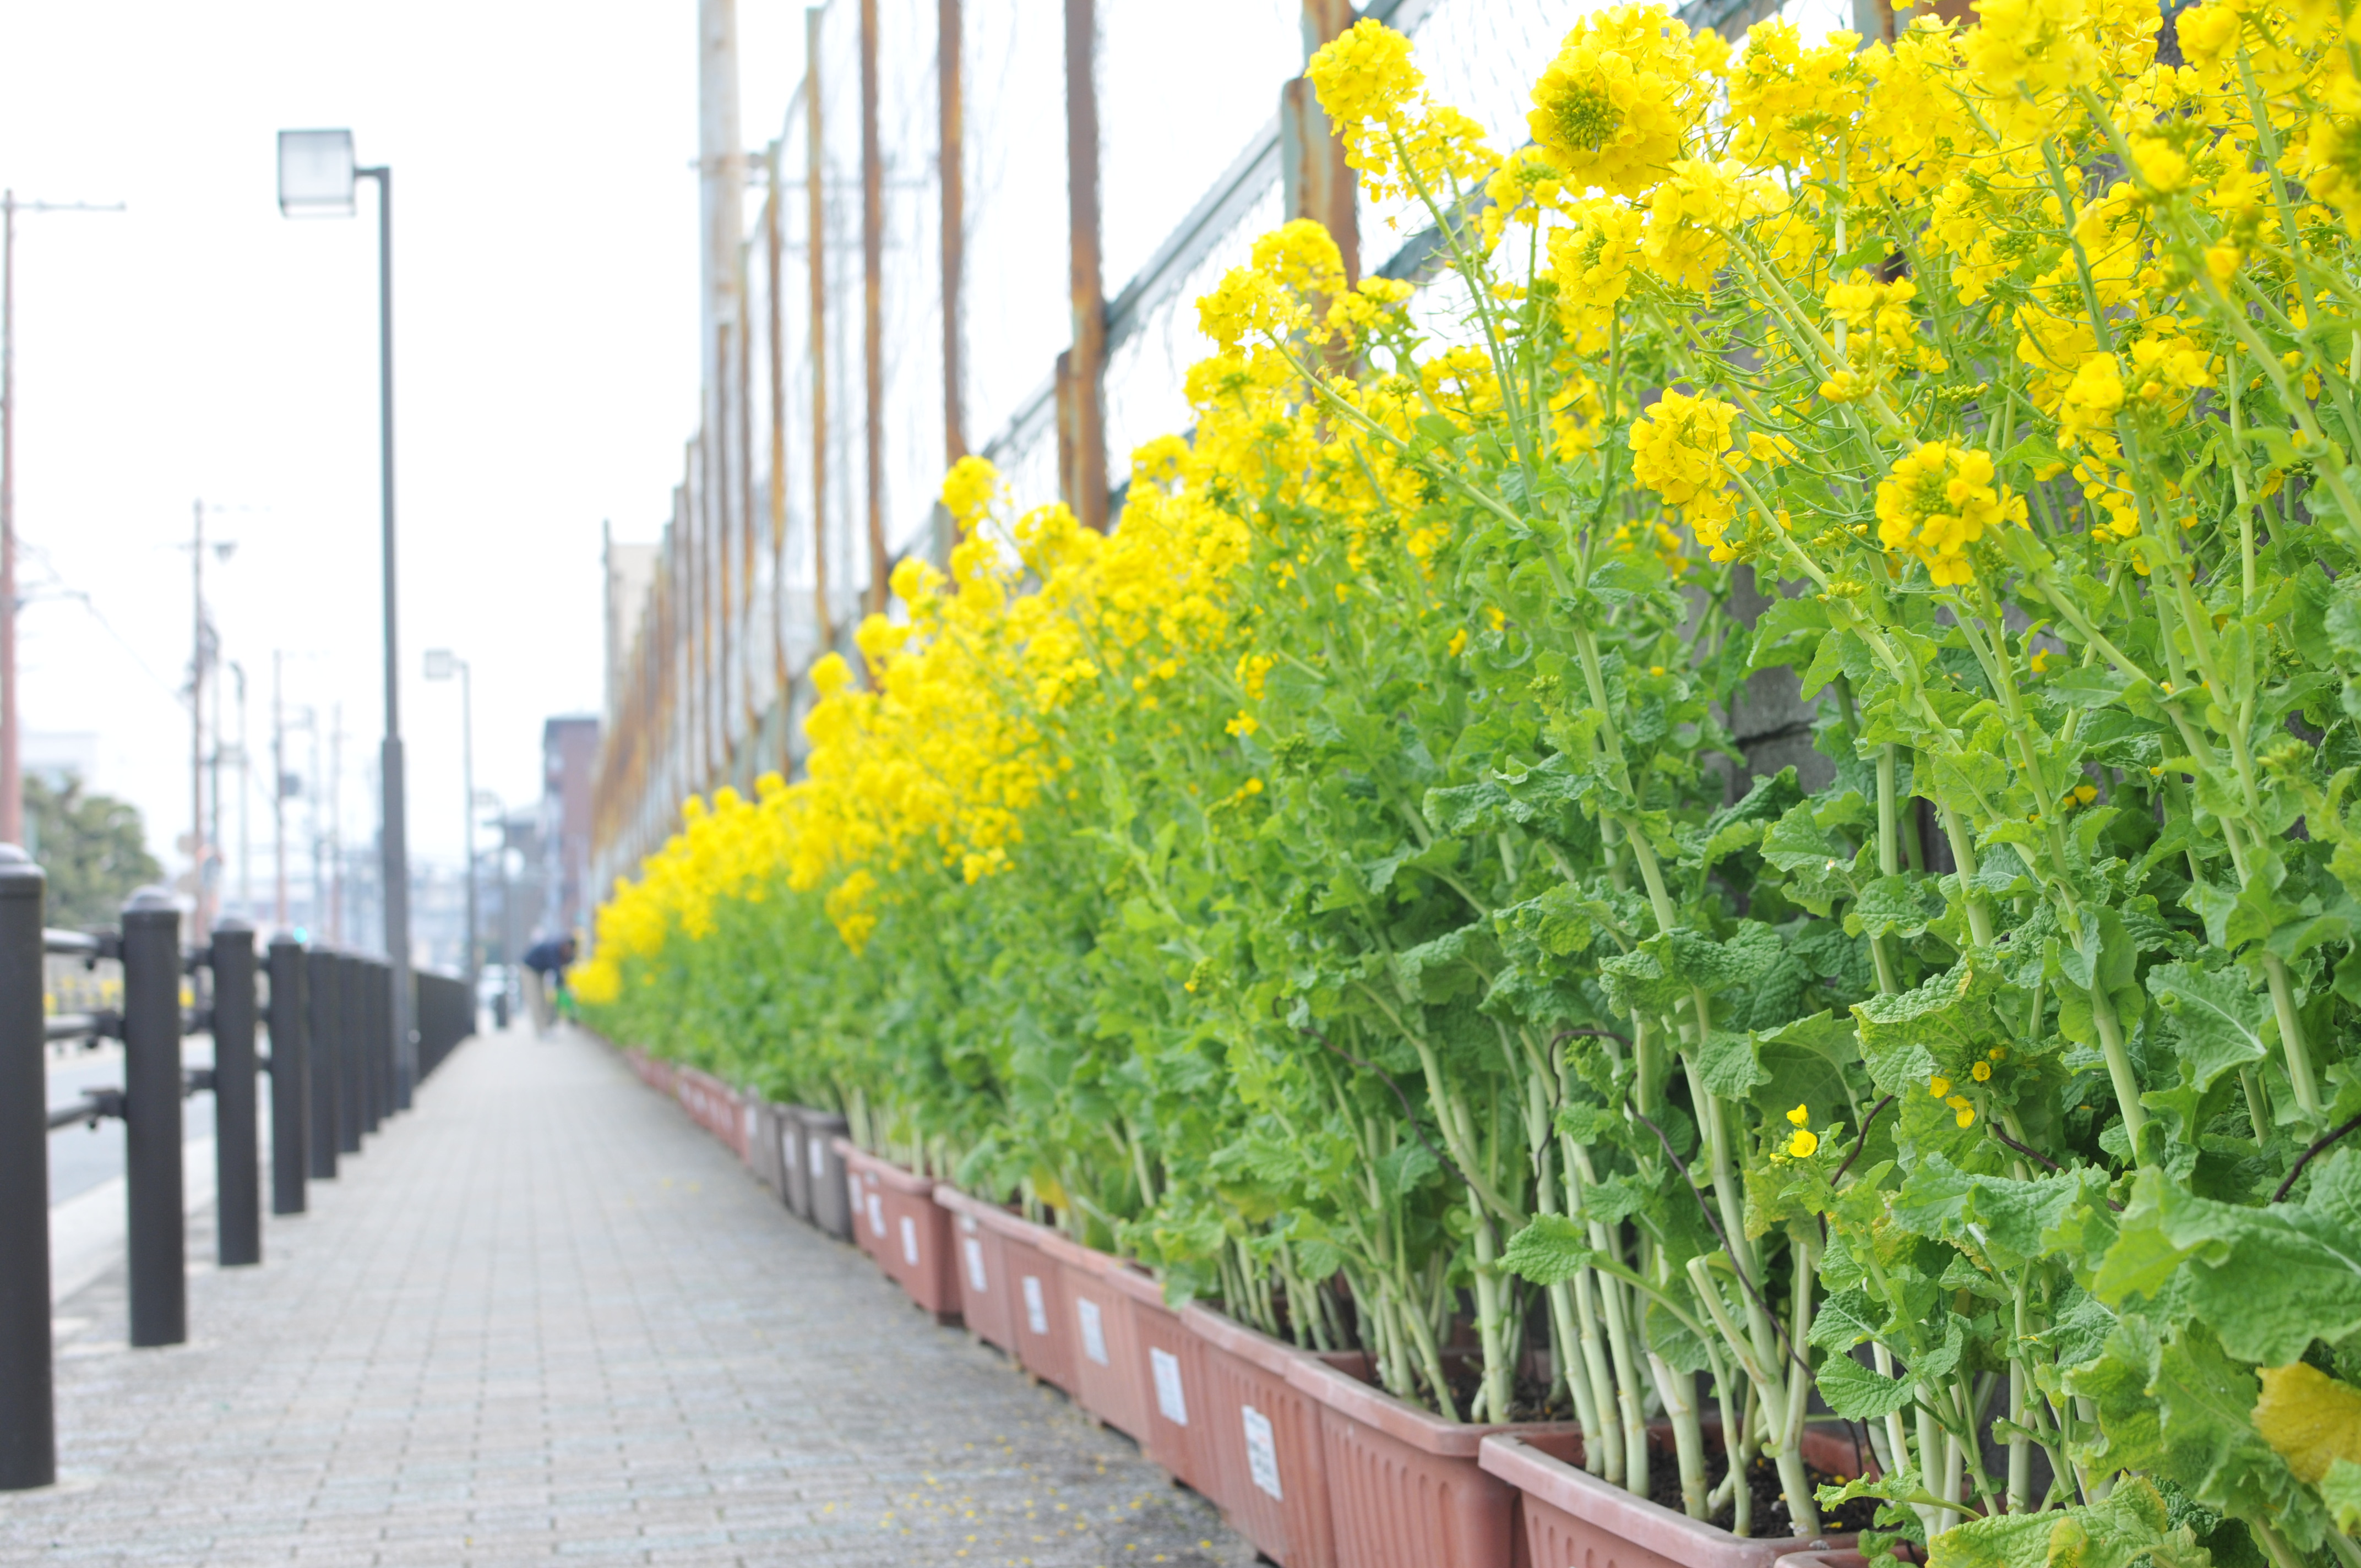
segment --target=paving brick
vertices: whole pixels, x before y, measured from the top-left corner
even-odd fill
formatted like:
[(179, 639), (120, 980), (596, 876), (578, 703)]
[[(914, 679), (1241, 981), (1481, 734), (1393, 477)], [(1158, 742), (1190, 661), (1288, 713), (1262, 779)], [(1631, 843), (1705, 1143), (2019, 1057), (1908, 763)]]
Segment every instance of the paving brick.
[[(639, 1563), (884, 1565), (1246, 1564), (1254, 1558), (1202, 1498), (1170, 1486), (1136, 1450), (958, 1331), (937, 1328), (857, 1253), (793, 1221), (723, 1149), (596, 1045), (577, 1035), (542, 1043), (511, 1033), (473, 1041), (421, 1090), (419, 1104), (313, 1190), (309, 1216), (269, 1220), (261, 1269), (192, 1269), (190, 1345), (155, 1352), (125, 1349), (126, 1302), (119, 1268), (60, 1305), (60, 1455), (69, 1486), (0, 1497), (0, 1563), (456, 1565)], [(192, 1223), (192, 1258), (211, 1255), (203, 1220)]]

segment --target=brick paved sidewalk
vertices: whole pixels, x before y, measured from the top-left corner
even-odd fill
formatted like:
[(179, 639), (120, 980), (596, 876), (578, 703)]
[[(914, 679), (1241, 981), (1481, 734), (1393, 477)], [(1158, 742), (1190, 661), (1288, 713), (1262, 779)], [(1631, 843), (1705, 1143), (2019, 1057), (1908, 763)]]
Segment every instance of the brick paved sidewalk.
[[(1202, 1499), (1170, 1486), (1134, 1447), (958, 1331), (936, 1328), (861, 1255), (795, 1222), (720, 1148), (594, 1043), (505, 1035), (469, 1043), (335, 1183), (314, 1184), (311, 1215), (269, 1223), (262, 1269), (192, 1272), (189, 1346), (128, 1352), (120, 1269), (60, 1308), (59, 1420), (64, 1484), (50, 1492), (0, 1496), (0, 1563), (506, 1564), (546, 1560), (719, 1564), (1243, 1564), (1253, 1558)], [(211, 1237), (192, 1233), (192, 1256), (210, 1256)]]

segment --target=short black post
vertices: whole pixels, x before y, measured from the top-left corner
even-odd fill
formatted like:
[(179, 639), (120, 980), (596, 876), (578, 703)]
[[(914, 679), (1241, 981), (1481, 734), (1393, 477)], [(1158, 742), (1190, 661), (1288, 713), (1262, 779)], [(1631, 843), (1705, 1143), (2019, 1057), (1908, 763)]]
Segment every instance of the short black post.
[(257, 1088), (257, 968), (253, 927), (242, 918), (225, 916), (214, 926), (211, 947), (216, 1171), (217, 1261), (223, 1267), (260, 1264), (261, 1258)]
[(18, 846), (0, 844), (0, 1256), (9, 1260), (0, 1270), (0, 1491), (46, 1487), (56, 1480), (49, 1236), (44, 1001), (45, 876)]
[(272, 1212), (280, 1216), (305, 1212), (309, 1156), (306, 1117), (309, 1085), (306, 960), (302, 947), (286, 935), (274, 937), (269, 947), (269, 1003), (268, 1026), (270, 1044), (272, 1160)]
[(337, 1040), (340, 1106), (338, 1128), (340, 1151), (345, 1154), (358, 1154), (367, 1123), (368, 1044), (366, 960), (350, 953), (337, 954), (339, 1026)]
[(124, 1016), (130, 1320), (130, 1344), (150, 1347), (184, 1343), (186, 1335), (182, 1155), (183, 1151), (180, 915), (168, 892), (151, 887), (133, 894), (123, 913)]
[(309, 1174), (313, 1179), (335, 1179), (343, 1142), (340, 1032), (342, 1027), (339, 959), (334, 951), (316, 947), (304, 955), (306, 1015), (308, 1026), (308, 1126)]

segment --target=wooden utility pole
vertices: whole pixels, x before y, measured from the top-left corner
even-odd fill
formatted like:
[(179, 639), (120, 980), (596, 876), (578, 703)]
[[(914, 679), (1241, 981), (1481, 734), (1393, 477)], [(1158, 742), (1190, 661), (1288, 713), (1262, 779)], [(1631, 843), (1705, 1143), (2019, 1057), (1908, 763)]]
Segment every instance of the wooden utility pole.
[(964, 246), (963, 39), (962, 0), (939, 0), (939, 164), (945, 460), (947, 469), (968, 455), (964, 421), (963, 378), (963, 329), (961, 298)]
[(1065, 26), (1071, 279), (1072, 343), (1059, 379), (1062, 490), (1068, 504), (1083, 525), (1104, 532), (1108, 525), (1108, 495), (1102, 383), (1106, 328), (1101, 259), (1100, 144), (1095, 74), (1096, 30), (1094, 0), (1065, 0)]
[(884, 200), (879, 100), (879, 49), (877, 0), (860, 0), (862, 205), (863, 303), (863, 345), (865, 380), (865, 480), (869, 580), (865, 601), (870, 613), (881, 613), (886, 605), (888, 568), (884, 518), (884, 347), (882, 313)]
[[(1358, 282), (1358, 247), (1355, 174), (1345, 160), (1344, 145), (1329, 126), (1308, 76), (1300, 76), (1283, 85), (1281, 107), (1281, 158), (1285, 208), (1289, 219), (1308, 219), (1322, 224), (1340, 251), (1347, 284)], [(1356, 13), (1349, 0), (1301, 0), (1301, 26), (1306, 59), (1353, 26)]]
[(764, 209), (767, 279), (767, 322), (770, 465), (767, 499), (771, 534), (772, 578), (771, 616), (774, 700), (785, 704), (789, 686), (784, 636), (784, 549), (785, 528), (785, 431), (784, 403), (781, 204), (782, 140), (771, 144), (768, 166), (770, 192)]
[(809, 287), (809, 347), (812, 418), (812, 519), (817, 641), (823, 650), (833, 643), (827, 550), (827, 490), (829, 418), (826, 254), (827, 239), (821, 57), (824, 9), (817, 6), (807, 10), (807, 266)]

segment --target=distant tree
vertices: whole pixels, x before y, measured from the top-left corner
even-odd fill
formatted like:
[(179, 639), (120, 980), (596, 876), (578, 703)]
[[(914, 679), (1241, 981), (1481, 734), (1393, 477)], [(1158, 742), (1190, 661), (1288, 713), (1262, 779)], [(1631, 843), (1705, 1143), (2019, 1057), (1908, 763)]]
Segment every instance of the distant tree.
[(161, 866), (146, 850), (143, 819), (135, 806), (107, 795), (86, 793), (80, 776), (68, 773), (60, 784), (29, 773), (23, 783), (28, 851), (47, 873), (46, 921), (62, 927), (110, 926), (117, 922), (124, 902), (136, 888), (161, 880)]

